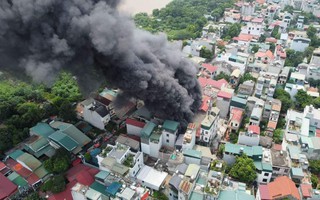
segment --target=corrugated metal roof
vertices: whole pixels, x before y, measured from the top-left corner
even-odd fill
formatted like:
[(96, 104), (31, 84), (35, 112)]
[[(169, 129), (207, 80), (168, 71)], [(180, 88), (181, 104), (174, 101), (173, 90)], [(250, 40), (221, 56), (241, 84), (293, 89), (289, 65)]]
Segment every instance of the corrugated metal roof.
[(46, 123), (41, 122), (39, 123), (35, 126), (30, 129), (33, 132), (37, 135), (45, 137), (47, 137), (56, 131), (50, 126), (50, 125)]
[(157, 125), (156, 124), (152, 122), (148, 122), (141, 131), (141, 136), (145, 138), (149, 138), (152, 133), (154, 129)]
[(180, 123), (175, 121), (169, 120), (165, 120), (164, 125), (163, 123), (163, 128), (167, 130), (167, 131), (174, 132), (178, 129), (179, 124)]
[(195, 178), (197, 175), (200, 169), (200, 166), (196, 164), (189, 164), (189, 165), (186, 172), (185, 171), (185, 176), (191, 177)]
[(17, 161), (19, 161), (23, 163), (33, 171), (34, 171), (42, 165), (42, 163), (37, 159), (33, 156), (27, 153), (25, 153), (23, 154), (17, 158)]
[(71, 151), (77, 148), (78, 144), (77, 142), (70, 137), (64, 133), (60, 131), (56, 131), (56, 132), (50, 135), (49, 138), (53, 140), (63, 147), (67, 149), (69, 151)]
[(191, 157), (198, 158), (200, 159), (202, 155), (202, 152), (200, 151), (195, 150), (191, 149), (187, 149), (183, 151), (183, 155)]

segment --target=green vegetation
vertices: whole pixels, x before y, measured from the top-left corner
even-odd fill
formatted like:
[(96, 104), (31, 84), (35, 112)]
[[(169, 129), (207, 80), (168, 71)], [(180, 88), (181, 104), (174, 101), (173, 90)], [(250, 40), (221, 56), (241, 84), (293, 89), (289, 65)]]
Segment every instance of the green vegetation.
[[(214, 160), (210, 165), (210, 170), (213, 170), (219, 172), (224, 172), (226, 168), (227, 167), (225, 162), (221, 160)], [(219, 168), (215, 166), (219, 163), (223, 164), (222, 165), (222, 166), (223, 167)]]
[(47, 160), (44, 161), (44, 166), (47, 171), (51, 173), (58, 174), (60, 174), (65, 172), (68, 170), (71, 163), (71, 157), (69, 152), (61, 148), (57, 150), (55, 155), (51, 158)]
[(279, 88), (277, 89), (276, 89), (274, 94), (274, 98), (278, 99), (282, 102), (281, 111), (282, 114), (286, 114), (288, 109), (291, 109), (289, 108), (293, 107), (293, 101), (291, 99), (290, 94), (283, 89)]
[(200, 51), (200, 57), (205, 58), (211, 60), (212, 60), (213, 56), (213, 52), (211, 50), (207, 49), (205, 48), (207, 47), (202, 47)]
[(163, 192), (159, 191), (154, 191), (152, 195), (153, 198), (159, 200), (168, 200), (169, 199)]
[(250, 73), (244, 73), (243, 77), (242, 75), (239, 81), (239, 84), (241, 84), (245, 82), (246, 81), (251, 80), (255, 82), (257, 81), (257, 79), (253, 77)]
[(208, 20), (217, 20), (222, 17), (225, 9), (233, 6), (234, 0), (217, 0), (213, 1), (207, 0), (175, 0), (168, 4), (165, 8), (153, 10), (152, 16), (149, 16), (145, 13), (140, 13), (135, 15), (134, 19), (137, 26), (153, 33), (162, 32), (166, 32), (170, 40), (181, 40), (195, 38), (200, 36), (202, 29), (207, 22), (207, 20), (203, 15), (211, 15)]
[(25, 198), (23, 199), (26, 200), (45, 200), (45, 198), (40, 197), (38, 193), (37, 192), (33, 192), (30, 194)]
[(271, 33), (271, 37), (278, 39), (280, 39), (279, 26), (275, 26), (272, 31)]
[(134, 163), (133, 164), (134, 159), (134, 155), (130, 154), (128, 156), (123, 163), (123, 165), (124, 165), (131, 168), (135, 165), (133, 165)]
[(306, 106), (309, 105), (313, 104), (313, 98), (309, 95), (308, 95), (306, 91), (300, 90), (298, 90), (297, 94), (295, 96), (295, 109), (297, 109), (299, 111), (303, 111)]
[(311, 173), (318, 175), (320, 175), (320, 160), (309, 160), (309, 168)]
[(223, 34), (222, 34), (221, 38), (227, 41), (232, 39), (234, 37), (238, 36), (240, 34), (241, 30), (241, 24), (239, 23), (234, 23), (230, 25), (229, 25), (223, 30)]
[(63, 72), (51, 89), (43, 85), (31, 84), (12, 79), (0, 81), (0, 155), (4, 153), (7, 149), (11, 148), (19, 143), (29, 136), (29, 128), (35, 125), (41, 120), (50, 116), (57, 115), (66, 121), (72, 121), (76, 119), (76, 114), (72, 105), (72, 102), (79, 100), (81, 96), (80, 95), (79, 89), (77, 84), (70, 74)]
[(236, 158), (236, 162), (235, 163), (232, 167), (229, 173), (230, 176), (235, 179), (248, 184), (251, 185), (257, 177), (255, 169), (256, 169), (254, 163), (252, 159), (248, 157), (245, 154), (241, 156)]
[(303, 52), (295, 51), (291, 49), (287, 49), (286, 52), (287, 56), (285, 62), (285, 66), (296, 67), (301, 63), (302, 63), (304, 58), (304, 54)]
[(217, 80), (224, 79), (229, 82), (230, 78), (230, 75), (227, 74), (223, 72), (220, 72), (217, 76), (216, 75), (214, 79)]
[(273, 141), (277, 144), (281, 144), (283, 139), (283, 133), (282, 129), (276, 129), (273, 134)]
[(319, 181), (318, 177), (316, 175), (312, 174), (311, 175), (311, 180), (312, 186), (315, 190), (317, 188)]
[(54, 176), (48, 180), (41, 186), (41, 190), (44, 192), (51, 191), (53, 193), (59, 193), (63, 191), (64, 191), (65, 187), (66, 187), (66, 183), (63, 175), (56, 175), (58, 176)]
[(260, 48), (259, 45), (254, 45), (251, 50), (253, 54), (254, 53), (257, 53), (258, 52)]

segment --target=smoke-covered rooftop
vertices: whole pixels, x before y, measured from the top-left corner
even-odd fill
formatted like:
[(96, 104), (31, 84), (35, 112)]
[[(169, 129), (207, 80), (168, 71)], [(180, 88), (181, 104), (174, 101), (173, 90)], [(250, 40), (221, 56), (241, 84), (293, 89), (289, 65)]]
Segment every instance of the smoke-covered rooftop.
[(0, 69), (5, 67), (17, 73), (25, 73), (36, 81), (49, 83), (53, 81), (60, 70), (70, 71), (77, 76), (81, 86), (86, 89), (91, 89), (106, 79), (114, 87), (120, 88), (122, 92), (118, 99), (134, 98), (143, 100), (147, 108), (159, 116), (184, 122), (190, 121), (201, 103), (201, 92), (196, 77), (197, 68), (189, 61), (183, 58), (179, 50), (168, 42), (164, 34), (154, 35), (136, 28), (130, 17), (117, 11), (116, 7), (119, 2), (118, 0), (1, 0), (0, 5)]

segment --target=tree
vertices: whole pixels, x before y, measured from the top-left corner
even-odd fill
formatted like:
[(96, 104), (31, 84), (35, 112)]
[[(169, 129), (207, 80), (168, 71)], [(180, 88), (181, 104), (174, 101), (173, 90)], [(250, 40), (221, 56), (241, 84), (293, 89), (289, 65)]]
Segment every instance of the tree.
[(272, 31), (271, 33), (271, 37), (272, 37), (276, 38), (279, 32), (279, 26), (275, 26)]
[(202, 47), (200, 51), (200, 57), (208, 59), (212, 60), (211, 59), (213, 58), (213, 54), (211, 50), (210, 52), (210, 50), (205, 48), (206, 47)]
[(318, 177), (316, 175), (312, 174), (311, 173), (311, 178), (312, 186), (314, 189), (318, 189), (317, 188), (319, 181)]
[(37, 192), (33, 192), (30, 194), (25, 198), (23, 199), (26, 200), (46, 200), (44, 198), (40, 197), (38, 193)]
[(62, 72), (55, 83), (51, 89), (52, 90), (52, 94), (56, 96), (61, 97), (68, 100), (72, 102), (77, 101), (81, 98), (81, 94), (76, 80), (70, 73)]
[(296, 67), (301, 63), (302, 63), (304, 58), (303, 53), (304, 52), (295, 51), (291, 49), (287, 49), (286, 51), (287, 55), (287, 57), (285, 61), (285, 66), (291, 66)]
[(309, 168), (311, 173), (318, 175), (320, 175), (320, 160), (309, 160)]
[(63, 175), (57, 175), (55, 176), (54, 176), (48, 180), (42, 185), (41, 190), (45, 192), (50, 191), (53, 193), (59, 193), (63, 191), (64, 191), (65, 187), (66, 187), (66, 183)]
[(266, 38), (267, 37), (263, 34), (259, 37), (258, 42), (263, 43), (265, 42)]
[(223, 72), (220, 72), (216, 77), (215, 75), (215, 80), (226, 79), (224, 80), (228, 81), (230, 80), (230, 76)]
[(291, 99), (290, 94), (283, 89), (279, 88), (278, 87), (275, 91), (274, 96), (274, 98), (279, 99), (282, 103), (281, 109), (281, 113), (285, 114), (286, 112), (287, 114), (287, 110), (293, 106), (293, 101)]
[(241, 182), (244, 182), (251, 185), (257, 177), (256, 173), (255, 169), (256, 170), (253, 160), (246, 155), (244, 154), (239, 157), (236, 158), (236, 162), (235, 163), (232, 167), (229, 173), (230, 176), (235, 179)]
[(259, 45), (254, 45), (251, 49), (252, 53), (254, 53), (258, 52), (260, 48)]
[(306, 91), (302, 90), (298, 90), (297, 94), (295, 96), (295, 108), (300, 111), (303, 111), (304, 109), (307, 105), (311, 105), (313, 101), (313, 98), (309, 95), (308, 95)]
[(310, 39), (316, 36), (317, 32), (317, 29), (312, 25), (310, 25), (307, 30), (307, 35), (309, 39), (310, 37)]
[(257, 81), (257, 79), (253, 77), (250, 73), (244, 73), (243, 77), (242, 75), (239, 81), (239, 84), (241, 84), (245, 82), (246, 81), (251, 80), (255, 82)]
[(281, 144), (283, 139), (283, 133), (282, 129), (276, 129), (273, 134), (273, 141), (277, 144)]
[(89, 152), (86, 152), (84, 155), (85, 160), (86, 162), (90, 162), (92, 158)]
[(71, 163), (71, 160), (70, 153), (64, 149), (61, 148), (57, 150), (54, 156), (44, 161), (44, 166), (47, 171), (52, 173), (59, 174), (64, 172), (67, 171)]

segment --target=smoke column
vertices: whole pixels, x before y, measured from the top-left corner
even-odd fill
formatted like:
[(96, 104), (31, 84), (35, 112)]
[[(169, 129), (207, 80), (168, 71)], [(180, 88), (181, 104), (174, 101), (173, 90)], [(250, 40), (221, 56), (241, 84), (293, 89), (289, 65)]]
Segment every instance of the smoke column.
[(172, 44), (168, 43), (165, 35), (153, 35), (137, 28), (129, 17), (118, 12), (116, 8), (119, 1), (115, 0), (0, 0), (0, 68), (6, 67), (17, 73), (25, 73), (38, 82), (52, 82), (61, 69), (70, 71), (80, 79), (80, 85), (88, 88), (95, 83), (104, 78), (113, 86), (122, 89), (120, 97), (140, 99), (144, 101), (147, 108), (152, 112), (161, 117), (176, 120), (185, 123), (191, 121), (194, 114), (201, 104), (201, 91), (196, 78), (197, 68), (189, 61), (183, 58), (181, 54)]

